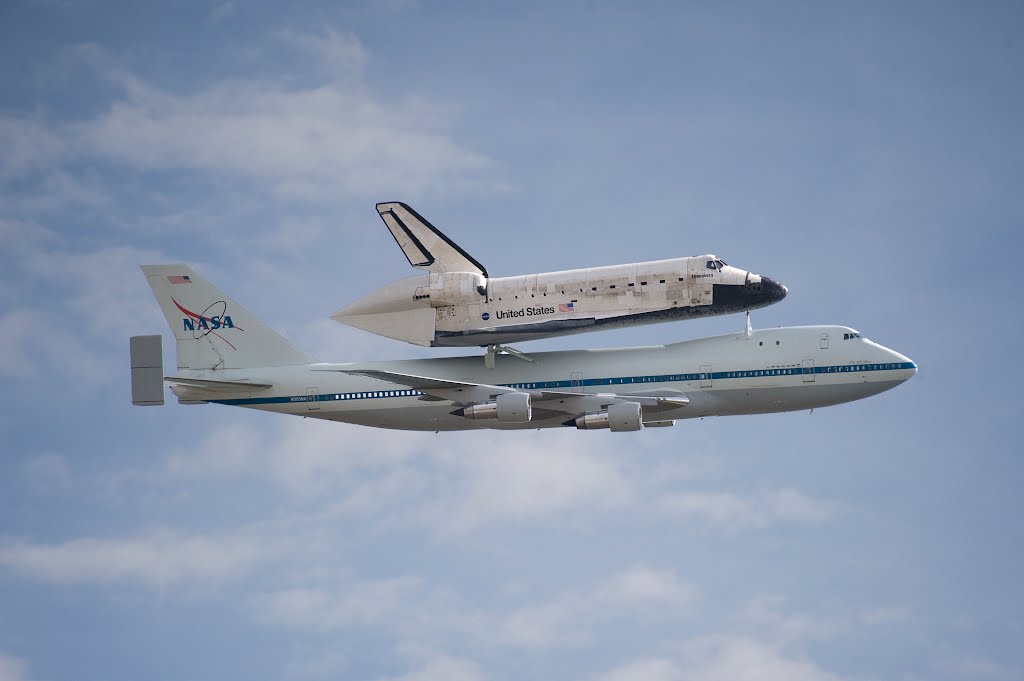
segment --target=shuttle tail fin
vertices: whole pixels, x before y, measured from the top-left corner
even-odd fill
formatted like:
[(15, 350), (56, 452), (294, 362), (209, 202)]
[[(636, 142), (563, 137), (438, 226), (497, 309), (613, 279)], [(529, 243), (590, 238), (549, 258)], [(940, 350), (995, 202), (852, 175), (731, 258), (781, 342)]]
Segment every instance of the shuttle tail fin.
[(488, 276), (485, 268), (476, 260), (405, 203), (398, 202), (377, 203), (376, 209), (412, 266), (432, 272), (471, 272)]
[(231, 369), (311, 364), (316, 361), (188, 267), (181, 264), (145, 265), (141, 267), (176, 339), (178, 369)]

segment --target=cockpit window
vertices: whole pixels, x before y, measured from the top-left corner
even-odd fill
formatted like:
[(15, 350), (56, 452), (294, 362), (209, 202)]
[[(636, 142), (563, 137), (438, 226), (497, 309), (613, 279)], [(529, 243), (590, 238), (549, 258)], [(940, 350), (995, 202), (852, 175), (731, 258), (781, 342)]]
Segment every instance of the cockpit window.
[(710, 260), (706, 262), (706, 268), (709, 269), (721, 271), (726, 264), (724, 261), (716, 259), (717, 260)]
[(721, 260), (717, 260), (718, 268), (720, 270), (728, 264)]
[(847, 340), (855, 338), (862, 338), (861, 333), (860, 335), (857, 331), (852, 333), (844, 333), (844, 340)]

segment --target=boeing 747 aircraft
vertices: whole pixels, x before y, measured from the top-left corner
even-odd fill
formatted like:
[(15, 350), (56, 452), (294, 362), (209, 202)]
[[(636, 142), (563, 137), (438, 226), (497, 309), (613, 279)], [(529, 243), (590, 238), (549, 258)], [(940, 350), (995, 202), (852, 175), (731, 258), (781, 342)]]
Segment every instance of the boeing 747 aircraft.
[(136, 336), (131, 343), (133, 404), (163, 404), (165, 382), (182, 403), (215, 403), (384, 428), (431, 431), (565, 427), (633, 431), (689, 418), (804, 410), (847, 402), (882, 393), (911, 378), (918, 371), (914, 362), (844, 326), (815, 326), (752, 330), (726, 335), (658, 346), (535, 353), (529, 360), (501, 354), (489, 369), (479, 356), (355, 363), (323, 363), (310, 357), (183, 264), (141, 267), (176, 338), (177, 372), (164, 377), (160, 336)]

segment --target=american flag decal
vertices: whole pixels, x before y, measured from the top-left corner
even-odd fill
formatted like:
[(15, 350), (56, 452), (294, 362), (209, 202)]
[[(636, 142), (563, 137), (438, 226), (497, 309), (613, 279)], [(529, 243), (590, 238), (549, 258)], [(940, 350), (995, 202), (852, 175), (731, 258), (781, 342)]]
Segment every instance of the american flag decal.
[(574, 303), (571, 302), (567, 304), (559, 304), (559, 313), (568, 313), (574, 311)]
[(170, 284), (192, 284), (190, 277), (186, 275), (168, 275), (167, 278)]

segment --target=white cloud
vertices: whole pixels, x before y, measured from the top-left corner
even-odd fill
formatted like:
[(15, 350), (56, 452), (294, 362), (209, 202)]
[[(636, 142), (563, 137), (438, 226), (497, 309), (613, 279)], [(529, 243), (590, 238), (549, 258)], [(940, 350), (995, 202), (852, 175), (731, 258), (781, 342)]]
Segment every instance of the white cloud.
[(699, 637), (686, 642), (675, 655), (640, 659), (618, 667), (598, 677), (598, 681), (621, 681), (638, 678), (665, 681), (837, 681), (839, 677), (824, 670), (808, 659), (788, 655), (778, 649), (752, 638), (730, 635)]
[(368, 53), (356, 37), (349, 34), (343, 34), (329, 28), (320, 33), (308, 33), (287, 29), (280, 32), (279, 37), (282, 42), (308, 55), (311, 64), (319, 71), (335, 79), (348, 75), (359, 75), (369, 60)]
[(76, 379), (70, 385), (91, 388), (120, 376), (114, 367), (125, 366), (128, 337), (147, 328), (165, 328), (165, 323), (140, 274), (137, 264), (149, 261), (165, 261), (165, 257), (157, 252), (120, 246), (84, 253), (73, 252), (62, 239), (49, 230), (33, 223), (0, 219), (0, 262), (10, 276), (0, 291), (0, 300), (11, 300), (11, 305), (0, 312), (0, 374), (25, 379), (45, 373), (58, 373)]
[(468, 659), (441, 655), (437, 655), (426, 661), (423, 666), (400, 676), (390, 677), (384, 681), (478, 681), (486, 677), (476, 663)]
[(319, 631), (348, 626), (363, 626), (380, 623), (394, 617), (396, 613), (408, 609), (408, 598), (421, 589), (421, 580), (410, 577), (349, 583), (335, 589), (309, 588), (286, 589), (263, 594), (256, 599), (258, 608), (268, 620), (286, 627)]
[(811, 661), (800, 657), (788, 656), (778, 649), (752, 638), (730, 635), (702, 637), (689, 641), (683, 646), (680, 664), (681, 677), (694, 681), (836, 681), (838, 677), (823, 670)]
[(66, 140), (57, 132), (38, 117), (26, 117), (0, 116), (0, 183), (5, 181), (44, 169), (66, 154)]
[[(57, 62), (70, 72), (83, 69), (122, 91), (96, 116), (69, 122), (46, 120), (44, 116), (0, 115), (0, 186), (16, 178), (34, 177), (35, 186), (20, 185), (5, 203), (7, 210), (35, 211), (73, 204), (101, 206), (111, 202), (110, 194), (93, 176), (77, 177), (69, 165), (79, 161), (110, 161), (140, 170), (203, 172), (222, 178), (251, 181), (280, 198), (308, 201), (332, 201), (342, 197), (386, 194), (413, 197), (430, 190), (497, 189), (499, 184), (484, 177), (492, 164), (486, 156), (461, 146), (449, 132), (454, 115), (449, 104), (363, 82), (362, 70), (371, 57), (356, 37), (330, 29), (307, 33), (285, 28), (268, 40), (265, 57), (268, 65), (282, 61), (281, 49), (302, 58), (285, 72), (307, 74), (301, 85), (286, 77), (266, 76), (256, 79), (213, 82), (191, 92), (164, 92), (127, 68), (122, 61), (95, 44), (80, 44), (62, 50)], [(234, 12), (234, 4), (223, 1), (210, 14), (210, 22), (222, 21)]]
[(495, 522), (523, 521), (581, 510), (604, 510), (623, 507), (633, 496), (632, 485), (615, 459), (601, 446), (575, 432), (556, 431), (500, 434), (500, 440), (493, 434), (480, 434), (455, 443), (454, 450), (434, 458), (449, 471), (445, 474), (455, 481), (452, 495), (435, 503), (426, 513), (441, 530), (448, 533), (466, 532)]
[(29, 457), (24, 464), (25, 474), (30, 487), (43, 493), (55, 493), (67, 491), (72, 485), (72, 475), (66, 459), (61, 455), (53, 453), (46, 453)]
[(38, 165), (66, 146), (72, 155), (100, 157), (143, 170), (192, 170), (264, 182), (280, 197), (314, 200), (379, 193), (417, 195), (429, 188), (448, 188), (460, 185), (482, 186), (479, 176), (491, 163), (483, 155), (463, 149), (444, 132), (447, 125), (444, 104), (381, 91), (375, 92), (360, 83), (359, 72), (369, 56), (355, 38), (330, 31), (318, 35), (284, 31), (278, 35), (282, 42), (307, 54), (312, 73), (330, 73), (323, 83), (311, 86), (289, 85), (274, 79), (219, 82), (187, 95), (161, 91), (129, 72), (95, 48), (86, 51), (87, 58), (124, 89), (124, 95), (95, 118), (53, 128), (53, 132), (21, 151), (11, 165), (10, 174)]
[(290, 418), (268, 421), (262, 429), (249, 423), (231, 422), (207, 433), (198, 449), (174, 452), (163, 465), (165, 473), (186, 477), (259, 476), (281, 485), (291, 494), (308, 497), (326, 494), (339, 495), (350, 489), (356, 495), (367, 481), (368, 471), (394, 468), (415, 454), (426, 435), (417, 433), (382, 431), (326, 421)]
[(461, 433), (443, 434), (381, 430), (310, 419), (269, 420), (263, 429), (248, 423), (228, 423), (207, 434), (198, 449), (173, 452), (162, 466), (164, 474), (186, 477), (261, 477), (280, 485), (293, 495), (311, 497), (330, 495), (332, 513), (372, 515), (375, 521), (427, 527), (443, 535), (463, 534), (497, 523), (526, 522), (542, 517), (572, 516), (573, 512), (617, 509), (631, 501), (633, 484), (611, 454), (572, 433), (547, 432), (503, 433), (497, 440), (494, 433)]
[(634, 567), (589, 589), (565, 591), (550, 602), (542, 605), (521, 607), (503, 618), (497, 629), (499, 639), (507, 644), (530, 648), (547, 648), (562, 645), (575, 645), (587, 642), (595, 626), (602, 622), (633, 614), (641, 614), (646, 619), (665, 616), (676, 617), (690, 613), (697, 594), (696, 587), (679, 579), (675, 574), (642, 567)]
[(676, 665), (668, 659), (652, 657), (638, 660), (625, 664), (597, 677), (596, 681), (674, 681), (681, 678), (680, 671)]
[(861, 622), (868, 625), (878, 625), (900, 623), (906, 622), (913, 619), (913, 617), (908, 609), (902, 606), (890, 606), (888, 607), (880, 607), (863, 613), (860, 618)]
[(29, 677), (27, 673), (28, 664), (25, 660), (0, 652), (0, 681), (28, 681)]
[(776, 596), (762, 596), (752, 599), (736, 616), (737, 625), (745, 632), (755, 634), (758, 638), (767, 639), (778, 645), (791, 645), (813, 638), (826, 638), (833, 635), (843, 626), (843, 622), (827, 620), (807, 613), (789, 613), (783, 612), (784, 599)]
[(182, 477), (260, 477), (280, 486), (293, 495), (305, 497), (331, 496), (328, 512), (339, 516), (360, 515), (380, 524), (422, 527), (448, 538), (499, 525), (524, 524), (551, 518), (562, 524), (592, 523), (609, 513), (636, 510), (661, 518), (676, 518), (736, 529), (758, 529), (779, 521), (815, 523), (828, 519), (833, 507), (788, 488), (747, 492), (678, 491), (680, 479), (700, 477), (692, 470), (624, 458), (612, 439), (594, 439), (569, 429), (551, 431), (446, 433), (442, 434), (380, 430), (311, 419), (276, 419), (254, 428), (250, 420), (225, 423), (209, 433), (196, 449), (173, 452), (162, 465), (162, 473)]
[(790, 487), (773, 491), (758, 491), (743, 495), (732, 492), (710, 491), (690, 491), (668, 492), (657, 498), (653, 505), (657, 511), (673, 516), (692, 519), (722, 527), (736, 528), (763, 527), (775, 521), (783, 520), (814, 524), (826, 521), (833, 513), (833, 507), (828, 503), (812, 499)]
[(235, 5), (229, 0), (225, 0), (225, 1), (218, 3), (213, 9), (207, 19), (208, 23), (213, 24), (217, 24), (227, 20), (235, 14)]
[(184, 535), (168, 530), (156, 530), (135, 538), (125, 539), (83, 538), (50, 545), (8, 541), (0, 546), (0, 565), (29, 579), (64, 584), (122, 584), (127, 581), (153, 587), (163, 587), (182, 582), (202, 580), (222, 580), (244, 574), (255, 565), (266, 560), (278, 551), (278, 547), (265, 538), (245, 535)]

